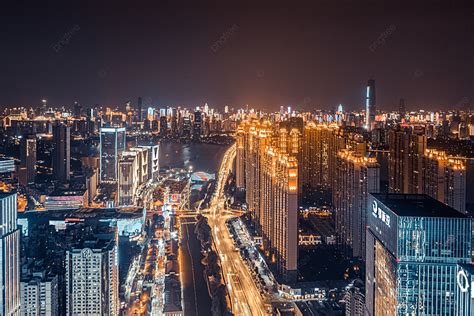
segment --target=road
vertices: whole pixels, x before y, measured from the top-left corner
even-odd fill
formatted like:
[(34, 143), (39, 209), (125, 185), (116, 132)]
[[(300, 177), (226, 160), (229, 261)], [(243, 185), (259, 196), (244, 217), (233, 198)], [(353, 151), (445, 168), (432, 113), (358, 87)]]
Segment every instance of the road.
[(194, 232), (195, 222), (195, 217), (186, 217), (182, 216), (180, 219), (181, 225), (181, 244), (179, 251), (181, 278), (183, 293), (184, 312), (186, 316), (210, 315), (211, 299), (208, 290), (207, 284), (204, 277), (204, 267), (201, 262), (202, 258), (200, 242)]
[(211, 202), (207, 215), (212, 231), (215, 246), (220, 257), (223, 274), (227, 287), (231, 301), (232, 311), (235, 315), (267, 315), (265, 308), (265, 303), (256, 284), (253, 280), (251, 274), (239, 253), (235, 248), (232, 238), (226, 226), (226, 220), (232, 217), (224, 208), (225, 197), (224, 194), (224, 186), (229, 172), (232, 168), (233, 163), (236, 153), (236, 144), (228, 149), (224, 155), (217, 179), (217, 184), (215, 194)]

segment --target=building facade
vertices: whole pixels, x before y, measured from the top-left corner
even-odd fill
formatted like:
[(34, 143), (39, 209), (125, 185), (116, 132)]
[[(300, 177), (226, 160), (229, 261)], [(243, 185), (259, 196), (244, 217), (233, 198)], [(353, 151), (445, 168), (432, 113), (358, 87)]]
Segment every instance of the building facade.
[(57, 276), (46, 276), (42, 273), (34, 273), (29, 277), (22, 280), (20, 285), (21, 293), (21, 316), (54, 316), (59, 315), (58, 307), (58, 280)]
[(66, 314), (71, 316), (74, 315), (95, 315), (93, 316), (107, 315), (112, 316), (119, 315), (119, 291), (117, 247), (114, 239), (105, 242), (104, 240), (87, 242), (80, 246), (72, 248), (66, 252), (65, 265), (66, 270), (65, 274), (66, 284)]
[(287, 154), (282, 154), (276, 149), (272, 147), (267, 147), (263, 156), (262, 166), (263, 170), (261, 187), (262, 197), (262, 240), (265, 253), (275, 265), (279, 276), (285, 282), (292, 282), (296, 280), (298, 255), (298, 168), (296, 158), (292, 157)]
[(118, 180), (118, 162), (123, 151), (125, 151), (126, 145), (126, 132), (125, 128), (106, 127), (108, 128), (100, 128), (100, 181), (107, 183), (116, 183)]
[(380, 193), (380, 167), (375, 158), (366, 156), (365, 150), (359, 153), (347, 150), (343, 150), (338, 153), (336, 161), (336, 177), (334, 182), (333, 195), (333, 203), (336, 213), (336, 230), (338, 234), (338, 243), (351, 252), (352, 257), (365, 258), (365, 241), (367, 218), (367, 204), (369, 193)]
[(366, 263), (366, 310), (369, 315), (454, 315), (456, 311), (455, 302), (457, 264), (471, 263), (471, 220), (464, 214), (426, 195), (396, 194), (372, 194), (369, 199)]
[(424, 188), (425, 194), (427, 194), (441, 202), (444, 203), (461, 212), (466, 212), (466, 167), (463, 159), (448, 156), (445, 152), (432, 149), (426, 149), (425, 154), (424, 173)]
[(134, 205), (134, 199), (138, 186), (140, 183), (140, 171), (139, 160), (137, 152), (124, 152), (119, 162), (118, 201), (119, 206), (130, 206)]
[(394, 193), (419, 194), (423, 194), (424, 189), (423, 176), (424, 156), (427, 145), (427, 139), (423, 129), (414, 130), (404, 127), (390, 130), (388, 139), (389, 143), (389, 157), (388, 161), (389, 169), (389, 192)]
[(20, 231), (17, 225), (17, 193), (0, 193), (0, 316), (20, 316), (20, 268), (19, 264), (20, 254)]
[(28, 134), (23, 136), (20, 142), (20, 155), (19, 178), (19, 183), (25, 186), (32, 184), (34, 184), (36, 175), (36, 151), (37, 145), (36, 140), (36, 136), (32, 134)]
[(70, 178), (70, 127), (63, 123), (56, 122), (56, 123), (53, 127), (53, 146), (52, 157), (53, 175), (55, 179), (61, 182), (68, 182)]

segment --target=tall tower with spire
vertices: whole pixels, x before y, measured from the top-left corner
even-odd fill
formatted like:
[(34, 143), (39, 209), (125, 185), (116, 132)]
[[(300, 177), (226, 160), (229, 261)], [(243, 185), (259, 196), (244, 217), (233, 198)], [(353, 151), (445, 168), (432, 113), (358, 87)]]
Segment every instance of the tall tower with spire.
[(375, 80), (373, 79), (368, 80), (368, 81), (366, 93), (366, 109), (365, 126), (368, 131), (372, 130), (374, 122), (375, 122), (376, 102), (375, 85)]

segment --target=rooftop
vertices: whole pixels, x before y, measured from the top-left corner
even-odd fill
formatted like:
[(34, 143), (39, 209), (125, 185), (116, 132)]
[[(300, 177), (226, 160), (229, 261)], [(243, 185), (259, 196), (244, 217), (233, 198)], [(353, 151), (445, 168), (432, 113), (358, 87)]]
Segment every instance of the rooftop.
[(466, 215), (454, 209), (447, 205), (432, 198), (427, 195), (419, 194), (394, 194), (390, 193), (388, 194), (383, 193), (379, 194), (372, 194), (377, 200), (381, 202), (392, 211), (399, 216), (435, 217), (462, 218), (467, 218)]

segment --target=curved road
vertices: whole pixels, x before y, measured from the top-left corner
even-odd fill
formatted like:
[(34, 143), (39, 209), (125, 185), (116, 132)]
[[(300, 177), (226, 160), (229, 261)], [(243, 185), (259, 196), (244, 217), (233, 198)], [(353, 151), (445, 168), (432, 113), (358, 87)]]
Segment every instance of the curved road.
[(236, 315), (267, 315), (265, 308), (265, 303), (253, 279), (249, 270), (240, 255), (239, 251), (236, 251), (231, 237), (226, 225), (226, 220), (233, 216), (227, 215), (224, 206), (225, 197), (224, 194), (224, 185), (229, 172), (232, 168), (233, 163), (236, 153), (236, 145), (234, 144), (225, 152), (218, 175), (218, 180), (215, 194), (210, 205), (208, 216), (209, 223), (211, 227), (216, 249), (220, 256), (224, 279), (225, 280), (232, 304), (232, 312)]

